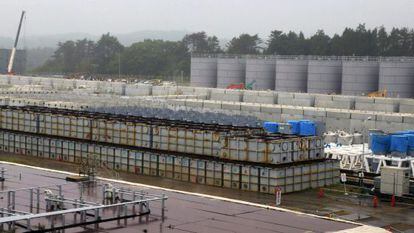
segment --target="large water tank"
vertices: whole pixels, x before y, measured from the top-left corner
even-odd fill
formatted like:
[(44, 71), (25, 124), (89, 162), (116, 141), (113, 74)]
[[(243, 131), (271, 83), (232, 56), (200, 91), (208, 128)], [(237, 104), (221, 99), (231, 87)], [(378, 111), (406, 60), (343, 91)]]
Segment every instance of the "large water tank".
[(309, 60), (308, 70), (307, 91), (309, 93), (318, 93), (327, 94), (334, 93), (339, 94), (341, 93), (342, 77), (342, 60)]
[(253, 88), (255, 90), (273, 90), (275, 86), (275, 66), (276, 62), (275, 58), (269, 57), (263, 57), (261, 58), (247, 58), (246, 63), (246, 84), (254, 83)]
[(213, 57), (192, 57), (191, 60), (191, 86), (202, 87), (216, 87), (217, 85), (217, 58)]
[(343, 61), (342, 70), (342, 95), (366, 95), (371, 92), (378, 91), (379, 67), (379, 61), (361, 61)]
[(235, 57), (233, 58), (218, 58), (217, 65), (217, 87), (220, 88), (225, 88), (232, 84), (238, 84), (245, 83), (246, 67), (246, 59), (244, 58)]
[(388, 96), (393, 97), (398, 97), (409, 98), (414, 97), (414, 61), (399, 61), (395, 60), (393, 61), (381, 61), (380, 65), (379, 78), (379, 90), (387, 90)]
[(308, 60), (300, 58), (294, 59), (285, 59), (277, 58), (276, 61), (275, 84), (275, 91), (296, 92), (307, 92), (307, 80)]

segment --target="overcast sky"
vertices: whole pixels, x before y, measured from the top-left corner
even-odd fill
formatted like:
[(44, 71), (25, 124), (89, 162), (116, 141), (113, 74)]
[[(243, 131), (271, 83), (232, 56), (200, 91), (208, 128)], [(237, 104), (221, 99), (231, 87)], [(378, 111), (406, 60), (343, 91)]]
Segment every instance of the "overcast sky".
[(241, 33), (258, 33), (265, 38), (273, 29), (302, 31), (307, 35), (314, 33), (318, 29), (323, 29), (330, 35), (341, 31), (347, 26), (355, 27), (360, 23), (365, 23), (369, 28), (382, 25), (388, 28), (397, 27), (414, 27), (414, 0), (0, 0), (0, 36), (14, 37), (21, 9), (27, 10), (26, 36), (36, 35), (70, 33), (87, 33), (98, 35), (106, 32), (117, 33), (125, 33), (142, 30), (168, 30), (205, 31), (210, 34), (214, 34), (221, 38), (230, 38)]

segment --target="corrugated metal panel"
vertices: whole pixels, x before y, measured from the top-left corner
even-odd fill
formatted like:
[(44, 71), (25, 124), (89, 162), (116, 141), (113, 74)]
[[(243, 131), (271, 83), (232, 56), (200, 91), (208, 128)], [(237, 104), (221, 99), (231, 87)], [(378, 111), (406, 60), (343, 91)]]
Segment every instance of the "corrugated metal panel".
[(342, 77), (342, 61), (334, 60), (320, 60), (322, 61), (314, 60), (310, 60), (308, 66), (308, 70), (307, 91), (310, 93), (316, 93), (329, 94), (334, 93), (339, 94), (341, 93)]
[(276, 59), (275, 91), (296, 92), (307, 92), (307, 79), (308, 65), (308, 61), (303, 59)]
[(342, 61), (342, 89), (341, 93), (344, 95), (366, 95), (371, 92), (378, 91), (379, 71), (379, 62), (375, 61)]
[(383, 61), (380, 63), (379, 80), (379, 90), (387, 90), (388, 96), (393, 97), (397, 97), (410, 98), (414, 97), (414, 62), (395, 62)]
[(202, 87), (216, 87), (217, 85), (217, 58), (211, 58), (205, 57), (201, 58), (197, 57), (192, 57), (191, 60), (191, 86)]
[(255, 58), (248, 58), (246, 61), (246, 85), (254, 82), (253, 89), (256, 90), (274, 90), (275, 86), (275, 79), (276, 59), (270, 57), (268, 58), (261, 58), (263, 59)]
[(243, 58), (219, 58), (217, 62), (217, 87), (220, 88), (225, 88), (232, 84), (238, 84), (245, 83), (246, 69), (246, 60)]

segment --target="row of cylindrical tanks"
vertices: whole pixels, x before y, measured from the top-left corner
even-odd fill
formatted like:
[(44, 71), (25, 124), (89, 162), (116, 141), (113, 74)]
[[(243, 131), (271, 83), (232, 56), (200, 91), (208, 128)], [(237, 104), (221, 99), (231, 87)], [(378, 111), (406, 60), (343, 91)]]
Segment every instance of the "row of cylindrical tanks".
[(243, 83), (247, 85), (252, 85), (255, 90), (272, 90), (290, 92), (303, 92), (329, 94), (333, 93), (349, 95), (366, 95), (371, 92), (386, 90), (392, 97), (414, 97), (414, 58), (401, 57), (385, 58), (340, 57), (280, 56), (234, 56), (230, 57), (220, 56), (194, 55), (191, 60), (191, 86), (226, 88), (231, 85)]
[(260, 128), (237, 127), (166, 120), (150, 119), (132, 116), (128, 117), (111, 114), (93, 114), (89, 112), (85, 112), (70, 110), (62, 110), (46, 108), (12, 107), (0, 107), (0, 128), (3, 129), (45, 135), (49, 135), (97, 142), (136, 147), (159, 151), (166, 151), (206, 157), (266, 164), (284, 164), (323, 159), (323, 143), (322, 138), (317, 136), (301, 137), (293, 135), (267, 134)]
[(308, 163), (279, 166), (252, 165), (235, 161), (212, 160), (200, 158), (189, 157), (183, 154), (172, 154), (168, 152), (159, 152), (143, 151), (135, 148), (101, 144), (88, 141), (74, 140), (58, 137), (52, 137), (0, 130), (0, 151), (9, 153), (68, 162), (77, 164), (88, 163), (92, 166), (97, 166), (109, 171), (111, 170), (153, 176), (199, 184), (250, 191), (273, 194), (280, 188), (283, 193), (287, 193), (326, 186), (338, 183), (339, 179), (339, 162), (334, 160), (310, 161)]

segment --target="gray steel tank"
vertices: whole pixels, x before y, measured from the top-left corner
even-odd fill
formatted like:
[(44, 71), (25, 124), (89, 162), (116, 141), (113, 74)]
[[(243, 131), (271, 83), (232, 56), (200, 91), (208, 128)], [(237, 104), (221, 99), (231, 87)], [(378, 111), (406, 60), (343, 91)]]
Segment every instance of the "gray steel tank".
[(357, 60), (355, 61), (343, 61), (342, 72), (342, 95), (366, 95), (371, 92), (374, 92), (378, 90), (379, 70), (379, 61), (369, 61)]
[(294, 92), (307, 92), (307, 80), (308, 60), (304, 58), (298, 58), (276, 58), (275, 79), (275, 91)]
[(310, 93), (315, 93), (328, 94), (332, 93), (339, 94), (341, 93), (342, 77), (342, 61), (337, 59), (332, 60), (310, 60), (308, 67), (307, 92)]
[(397, 60), (396, 59), (389, 61), (380, 61), (379, 82), (379, 90), (387, 90), (388, 97), (395, 97), (410, 98), (414, 97), (414, 61), (404, 60)]
[(273, 57), (259, 57), (255, 58), (247, 58), (246, 63), (246, 84), (253, 83), (253, 90), (274, 90), (275, 84), (275, 78), (276, 59)]
[(191, 82), (191, 86), (202, 87), (210, 87), (215, 88), (217, 85), (217, 58), (215, 57), (191, 57)]
[(246, 59), (244, 58), (237, 57), (234, 57), (230, 58), (218, 58), (217, 65), (217, 88), (225, 88), (233, 84), (238, 84), (245, 83), (246, 69)]

